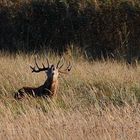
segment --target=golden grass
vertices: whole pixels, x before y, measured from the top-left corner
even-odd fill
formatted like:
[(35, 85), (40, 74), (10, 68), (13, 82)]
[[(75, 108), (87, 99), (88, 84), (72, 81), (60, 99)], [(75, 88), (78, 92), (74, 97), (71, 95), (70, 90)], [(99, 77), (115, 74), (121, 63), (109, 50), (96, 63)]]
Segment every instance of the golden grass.
[[(36, 74), (32, 74), (29, 65), (34, 63), (34, 55), (17, 54), (16, 56), (12, 56), (0, 53), (0, 139), (17, 140), (27, 139), (30, 140), (67, 140), (71, 139), (78, 140), (94, 140), (92, 139), (101, 140), (124, 140), (139, 139), (140, 135), (140, 108), (139, 104), (140, 96), (140, 67), (135, 68), (128, 68), (125, 64), (114, 61), (102, 61), (88, 62), (82, 58), (78, 59), (71, 57), (73, 65), (72, 72), (68, 75), (60, 77), (60, 86), (58, 94), (58, 99), (54, 100), (48, 100), (37, 98), (32, 98), (21, 101), (17, 101), (13, 99), (14, 92), (23, 86), (38, 86), (44, 82), (45, 78), (44, 73)], [(54, 63), (60, 58), (50, 54), (49, 57), (50, 61)], [(40, 64), (45, 61), (45, 57), (42, 55), (39, 59)]]

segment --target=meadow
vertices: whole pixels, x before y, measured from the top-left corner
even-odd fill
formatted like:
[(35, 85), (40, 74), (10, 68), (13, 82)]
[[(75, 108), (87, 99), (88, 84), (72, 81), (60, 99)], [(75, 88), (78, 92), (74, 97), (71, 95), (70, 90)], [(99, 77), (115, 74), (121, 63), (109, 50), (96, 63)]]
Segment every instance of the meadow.
[[(7, 53), (0, 53), (0, 139), (9, 140), (61, 140), (94, 140), (92, 139), (99, 140), (137, 140), (140, 136), (140, 107), (139, 103), (140, 99), (140, 66), (138, 65), (134, 68), (125, 64), (123, 61), (109, 60), (103, 61), (105, 60), (88, 61), (78, 54), (77, 55), (63, 54), (66, 61), (70, 60), (73, 66), (70, 74), (61, 76), (59, 80), (60, 82), (57, 99), (49, 99), (35, 98), (31, 97), (21, 101), (18, 101), (13, 98), (15, 92), (21, 87), (26, 86), (36, 87), (42, 84), (46, 78), (44, 73), (32, 74), (29, 65), (34, 65), (34, 54), (30, 55), (19, 53), (20, 54), (11, 55)], [(52, 53), (47, 55), (51, 63), (56, 63), (60, 57)], [(38, 55), (38, 64), (45, 63), (46, 59), (46, 55)]]

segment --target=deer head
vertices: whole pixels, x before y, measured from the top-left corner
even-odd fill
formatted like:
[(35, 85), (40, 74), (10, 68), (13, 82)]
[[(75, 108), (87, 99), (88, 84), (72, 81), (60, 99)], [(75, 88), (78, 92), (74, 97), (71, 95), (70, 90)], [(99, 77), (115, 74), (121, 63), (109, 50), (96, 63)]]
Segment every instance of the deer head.
[[(30, 67), (32, 70), (32, 72), (37, 73), (42, 72), (40, 71), (45, 71), (46, 74), (48, 79), (52, 80), (53, 81), (57, 80), (60, 73), (61, 74), (68, 74), (68, 73), (71, 69), (72, 67), (70, 63), (69, 61), (69, 63), (66, 68), (66, 69), (63, 70), (61, 69), (64, 65), (64, 59), (62, 57), (55, 66), (54, 64), (50, 65), (48, 58), (46, 59), (47, 61), (47, 66), (45, 66), (42, 62), (42, 67), (39, 67), (38, 63), (37, 65), (36, 57), (35, 60), (35, 66), (34, 67), (30, 66)], [(63, 59), (63, 62), (60, 66), (60, 64), (62, 60)]]

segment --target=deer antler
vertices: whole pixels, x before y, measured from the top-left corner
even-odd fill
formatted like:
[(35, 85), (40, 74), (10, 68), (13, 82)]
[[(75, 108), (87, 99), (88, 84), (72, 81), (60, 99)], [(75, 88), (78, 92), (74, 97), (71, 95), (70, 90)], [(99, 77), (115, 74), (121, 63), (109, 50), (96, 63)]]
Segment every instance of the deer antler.
[[(58, 62), (56, 66), (56, 68), (60, 69), (61, 68), (63, 67), (64, 63), (64, 58), (62, 56), (61, 58)], [(63, 58), (63, 63), (62, 63), (60, 67), (59, 65), (62, 60)]]
[(59, 72), (65, 74), (69, 74), (67, 73), (71, 70), (72, 66), (70, 62), (69, 63), (65, 70), (61, 70), (59, 66)]
[(34, 67), (30, 66), (30, 67), (32, 70), (32, 72), (37, 72), (35, 73), (42, 71), (48, 70), (49, 66), (49, 61), (47, 57), (47, 62), (48, 66), (46, 68), (45, 66), (42, 62), (42, 66), (43, 66), (41, 69), (37, 63), (36, 58), (35, 59), (35, 66)]

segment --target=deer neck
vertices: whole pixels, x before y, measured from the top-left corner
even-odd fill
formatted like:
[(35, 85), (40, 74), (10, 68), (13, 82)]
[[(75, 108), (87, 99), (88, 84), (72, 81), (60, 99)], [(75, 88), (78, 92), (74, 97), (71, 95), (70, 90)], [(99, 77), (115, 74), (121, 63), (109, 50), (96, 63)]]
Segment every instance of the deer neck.
[(43, 88), (47, 89), (51, 92), (52, 96), (54, 93), (55, 95), (57, 90), (58, 84), (58, 80), (55, 80), (51, 78), (48, 78), (45, 82), (43, 86)]
[(46, 88), (50, 90), (51, 86), (53, 82), (53, 79), (49, 78), (45, 81), (44, 86), (44, 88)]

